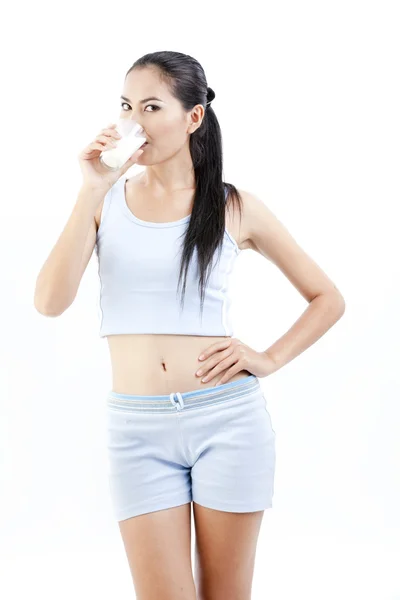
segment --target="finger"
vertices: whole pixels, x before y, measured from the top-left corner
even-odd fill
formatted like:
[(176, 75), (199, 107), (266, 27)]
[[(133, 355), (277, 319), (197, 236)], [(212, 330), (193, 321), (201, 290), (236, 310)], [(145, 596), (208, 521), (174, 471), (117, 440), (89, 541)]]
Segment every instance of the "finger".
[(110, 124), (105, 128), (101, 129), (98, 135), (101, 136), (101, 135), (105, 135), (109, 137), (112, 137), (116, 139), (121, 139), (122, 135), (116, 130), (116, 124)]
[(227, 382), (237, 373), (241, 370), (241, 369), (234, 365), (224, 373), (217, 381), (214, 385), (214, 387), (220, 385), (221, 385)]
[(237, 364), (237, 360), (232, 362), (232, 359), (230, 359), (229, 363), (225, 360), (219, 361), (215, 367), (209, 371), (206, 375), (202, 377), (201, 381), (204, 382), (208, 381), (212, 379), (217, 375), (223, 371), (224, 371), (230, 367), (234, 364)]
[(98, 135), (95, 141), (97, 141), (96, 142), (104, 144), (105, 147), (113, 148), (117, 146), (117, 142), (109, 136), (103, 135)]
[(98, 150), (102, 152), (104, 149), (104, 144), (94, 142), (90, 144), (89, 145), (86, 150), (86, 153), (88, 148), (89, 152), (91, 150)]
[(101, 131), (102, 132), (98, 135), (103, 135), (116, 139), (122, 139), (122, 135), (116, 130), (112, 128), (108, 128)]
[(206, 375), (210, 370), (212, 368), (223, 360), (234, 353), (234, 347), (228, 347), (225, 351), (214, 355), (213, 357), (196, 372), (196, 376)]
[(232, 339), (230, 338), (222, 341), (212, 345), (200, 354), (199, 359), (199, 360), (203, 360), (212, 354), (217, 350), (225, 348), (231, 344)]

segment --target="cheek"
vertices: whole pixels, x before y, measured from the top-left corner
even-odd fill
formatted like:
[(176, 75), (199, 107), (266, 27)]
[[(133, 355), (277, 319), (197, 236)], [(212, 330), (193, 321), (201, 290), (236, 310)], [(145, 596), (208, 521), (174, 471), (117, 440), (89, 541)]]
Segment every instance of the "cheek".
[(166, 157), (173, 154), (181, 148), (185, 143), (187, 139), (187, 134), (185, 129), (185, 125), (182, 120), (175, 117), (164, 117), (165, 118), (159, 120), (156, 124), (155, 121), (150, 128), (149, 124), (148, 133), (149, 137), (153, 140), (148, 149), (139, 158), (139, 160), (145, 160), (150, 153), (157, 152), (157, 156), (161, 156)]
[(174, 130), (170, 130), (162, 136), (156, 140), (155, 145), (158, 153), (165, 157), (174, 155), (177, 152), (184, 146), (186, 139), (185, 135), (178, 131)]
[(163, 119), (157, 125), (157, 136), (162, 144), (166, 147), (180, 145), (184, 142), (185, 138), (185, 129), (184, 125), (181, 120), (173, 117)]

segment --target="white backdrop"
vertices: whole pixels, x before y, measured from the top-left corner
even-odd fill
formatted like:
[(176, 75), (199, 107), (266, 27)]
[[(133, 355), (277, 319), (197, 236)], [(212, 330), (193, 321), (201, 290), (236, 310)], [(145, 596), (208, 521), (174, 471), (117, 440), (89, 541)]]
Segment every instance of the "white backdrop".
[[(340, 289), (346, 301), (345, 315), (322, 339), (279, 371), (261, 380), (276, 433), (277, 459), (273, 510), (265, 512), (258, 545), (253, 587), (253, 599), (400, 600), (400, 581), (394, 565), (400, 565), (399, 372), (399, 149), (399, 3), (379, 1), (250, 2), (238, 6), (213, 2), (187, 3), (80, 2), (75, 5), (26, 1), (2, 11), (1, 209), (0, 228), (1, 273), (0, 464), (0, 596), (6, 600), (38, 596), (42, 599), (133, 598), (132, 582), (120, 534), (112, 515), (106, 473), (105, 400), (112, 383), (107, 342), (99, 338), (97, 258), (93, 254), (73, 305), (59, 318), (44, 317), (33, 308), (35, 278), (70, 216), (82, 178), (76, 155), (110, 122), (116, 122), (125, 74), (137, 57), (156, 50), (176, 50), (196, 57), (216, 95), (213, 105), (223, 131), (224, 179), (260, 197)], [(306, 302), (276, 267), (250, 249), (237, 259), (234, 283), (234, 317), (237, 337), (258, 350), (266, 349), (287, 330), (306, 308)]]

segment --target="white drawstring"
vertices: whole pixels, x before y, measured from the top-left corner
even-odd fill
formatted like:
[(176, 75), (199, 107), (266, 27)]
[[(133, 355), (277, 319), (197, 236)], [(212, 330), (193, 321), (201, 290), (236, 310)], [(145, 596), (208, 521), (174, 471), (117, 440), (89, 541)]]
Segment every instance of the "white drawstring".
[(170, 396), (170, 400), (173, 405), (176, 406), (176, 403), (174, 398), (175, 394), (177, 396), (180, 407), (182, 410), (184, 407), (184, 405), (182, 396), (180, 392), (176, 392), (178, 393), (171, 393)]

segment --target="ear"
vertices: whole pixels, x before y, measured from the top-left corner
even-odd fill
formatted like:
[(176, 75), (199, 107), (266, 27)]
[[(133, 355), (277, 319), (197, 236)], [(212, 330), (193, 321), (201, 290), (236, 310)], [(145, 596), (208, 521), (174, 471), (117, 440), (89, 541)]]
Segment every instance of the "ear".
[(204, 117), (205, 111), (203, 105), (199, 104), (192, 109), (190, 117), (190, 123), (188, 133), (192, 133), (197, 129), (200, 127)]

